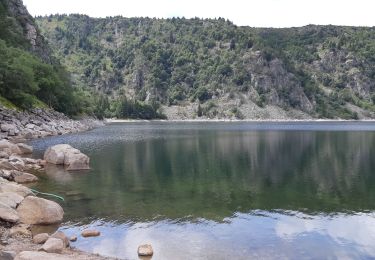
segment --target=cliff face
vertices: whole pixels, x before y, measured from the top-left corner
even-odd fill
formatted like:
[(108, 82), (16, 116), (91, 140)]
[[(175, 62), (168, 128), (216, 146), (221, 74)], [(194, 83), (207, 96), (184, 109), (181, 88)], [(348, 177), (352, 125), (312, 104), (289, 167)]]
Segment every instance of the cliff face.
[(2, 39), (6, 40), (11, 45), (24, 48), (31, 51), (44, 61), (51, 64), (53, 61), (51, 50), (44, 38), (41, 34), (33, 18), (29, 13), (21, 0), (0, 0), (0, 16), (1, 28), (0, 30)]

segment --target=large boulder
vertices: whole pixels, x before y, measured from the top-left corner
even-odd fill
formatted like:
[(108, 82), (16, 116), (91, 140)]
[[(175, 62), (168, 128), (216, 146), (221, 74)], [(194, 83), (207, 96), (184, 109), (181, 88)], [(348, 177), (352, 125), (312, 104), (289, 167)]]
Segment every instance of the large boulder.
[(55, 164), (59, 165), (59, 164), (67, 166), (67, 170), (85, 170), (89, 169), (89, 157), (78, 150), (67, 144), (60, 144), (48, 148), (44, 155), (44, 159), (49, 163)]
[(20, 204), (17, 209), (18, 214), (22, 223), (31, 224), (53, 224), (62, 222), (64, 212), (61, 206), (55, 202), (40, 198), (28, 196)]

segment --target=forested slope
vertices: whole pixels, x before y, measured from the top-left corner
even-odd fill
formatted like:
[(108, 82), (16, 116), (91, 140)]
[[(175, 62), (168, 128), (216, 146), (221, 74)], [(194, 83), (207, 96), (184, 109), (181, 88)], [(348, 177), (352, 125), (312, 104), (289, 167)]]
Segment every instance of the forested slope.
[(73, 82), (79, 87), (89, 87), (106, 94), (101, 103), (101, 111), (109, 115), (140, 116), (132, 112), (135, 106), (149, 105), (156, 110), (162, 105), (167, 115), (173, 107), (179, 110), (188, 117), (197, 117), (201, 116), (221, 118), (235, 117), (242, 118), (274, 118), (280, 116), (307, 118), (363, 118), (374, 117), (375, 59), (375, 28), (327, 26), (316, 26), (312, 25), (299, 28), (277, 29), (239, 27), (224, 19), (185, 19), (181, 18), (165, 19), (111, 17), (105, 18), (92, 18), (82, 15), (55, 15), (47, 17), (38, 17), (37, 22), (42, 32), (61, 61), (73, 75)]

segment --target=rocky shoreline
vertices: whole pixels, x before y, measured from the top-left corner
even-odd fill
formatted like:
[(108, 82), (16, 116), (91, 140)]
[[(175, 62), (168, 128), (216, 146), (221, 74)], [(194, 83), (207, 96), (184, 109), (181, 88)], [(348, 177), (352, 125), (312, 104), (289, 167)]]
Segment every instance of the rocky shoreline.
[[(70, 119), (64, 115), (51, 110), (37, 109), (26, 112), (7, 109), (0, 107), (0, 227), (0, 260), (41, 260), (45, 259), (52, 260), (84, 259), (95, 260), (114, 259), (80, 251), (70, 246), (70, 241), (75, 241), (78, 237), (67, 238), (61, 231), (56, 231), (63, 218), (63, 208), (56, 202), (39, 197), (33, 190), (26, 186), (30, 183), (38, 181), (38, 175), (43, 173), (46, 164), (45, 160), (31, 158), (33, 148), (23, 142), (30, 139), (77, 132), (91, 129), (103, 125), (103, 122), (93, 119), (88, 119), (77, 121)], [(78, 153), (76, 149), (71, 149), (67, 161), (76, 167), (78, 167), (74, 158), (82, 159), (82, 155)], [(49, 225), (53, 231), (48, 233), (40, 233)], [(35, 227), (45, 227), (40, 229)]]
[(100, 121), (94, 118), (86, 118), (78, 120), (73, 120), (63, 114), (50, 109), (41, 109), (39, 108), (26, 111), (21, 111), (10, 109), (0, 106), (0, 139), (7, 139), (16, 143), (32, 139), (78, 132), (89, 130), (104, 125), (103, 121)]

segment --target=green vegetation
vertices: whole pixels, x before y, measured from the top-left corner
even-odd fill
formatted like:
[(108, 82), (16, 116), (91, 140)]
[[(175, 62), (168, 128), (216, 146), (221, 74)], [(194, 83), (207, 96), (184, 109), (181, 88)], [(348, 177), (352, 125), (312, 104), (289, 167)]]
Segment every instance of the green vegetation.
[[(348, 108), (348, 103), (367, 111), (366, 113), (374, 112), (375, 108), (372, 96), (375, 86), (374, 82), (375, 50), (375, 28), (324, 26), (310, 26), (286, 29), (260, 29), (245, 27), (238, 27), (225, 19), (185, 19), (181, 18), (163, 19), (113, 17), (102, 19), (92, 18), (82, 15), (55, 15), (36, 18), (39, 26), (63, 63), (74, 76), (74, 81), (78, 85), (99, 89), (110, 97), (110, 103), (114, 102), (119, 94), (142, 104), (156, 102), (166, 105), (177, 105), (188, 102), (196, 102), (205, 103), (214, 97), (237, 97), (229, 93), (236, 93), (245, 97), (245, 102), (252, 102), (261, 107), (275, 105), (285, 109), (293, 108), (303, 111), (316, 117), (339, 118), (355, 118), (357, 114)], [(353, 97), (343, 99), (344, 93)], [(232, 111), (240, 117), (240, 111)]]
[[(271, 104), (285, 110), (299, 110), (314, 117), (325, 118), (342, 118), (375, 117), (374, 95), (375, 85), (375, 28), (324, 26), (308, 26), (299, 28), (275, 29), (239, 27), (224, 19), (186, 19), (182, 18), (162, 19), (109, 17), (104, 19), (93, 18), (83, 15), (56, 15), (37, 18), (38, 27), (19, 0), (0, 0), (0, 95), (5, 103), (24, 109), (37, 106), (47, 106), (70, 115), (88, 114), (99, 117), (160, 118), (162, 106), (183, 105), (194, 102), (196, 106), (196, 116), (212, 117), (225, 115), (243, 118), (242, 104), (253, 104), (265, 109)], [(40, 34), (39, 27), (45, 37)]]

